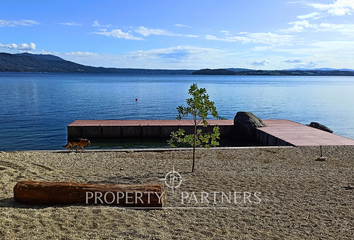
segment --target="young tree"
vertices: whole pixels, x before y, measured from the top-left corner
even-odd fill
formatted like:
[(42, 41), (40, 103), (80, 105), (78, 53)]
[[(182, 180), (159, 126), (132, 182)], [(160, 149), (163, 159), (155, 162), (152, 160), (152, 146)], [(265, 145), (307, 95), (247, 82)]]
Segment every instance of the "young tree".
[(205, 128), (208, 124), (206, 119), (208, 114), (211, 113), (213, 117), (217, 117), (217, 112), (213, 102), (209, 100), (209, 96), (206, 92), (206, 88), (198, 88), (196, 83), (190, 86), (189, 93), (192, 97), (187, 99), (186, 100), (188, 107), (178, 106), (177, 108), (178, 112), (177, 119), (180, 120), (184, 117), (191, 115), (193, 119), (192, 122), (194, 126), (194, 134), (186, 135), (184, 134), (185, 130), (180, 129), (175, 132), (171, 132), (171, 139), (167, 141), (170, 147), (175, 147), (174, 143), (187, 143), (193, 147), (193, 159), (192, 172), (194, 172), (195, 158), (195, 150), (196, 146), (208, 148), (211, 146), (219, 146), (218, 138), (219, 140), (219, 129), (216, 125), (213, 129), (213, 132), (209, 133), (202, 133), (202, 130), (197, 128), (197, 125), (202, 122)]

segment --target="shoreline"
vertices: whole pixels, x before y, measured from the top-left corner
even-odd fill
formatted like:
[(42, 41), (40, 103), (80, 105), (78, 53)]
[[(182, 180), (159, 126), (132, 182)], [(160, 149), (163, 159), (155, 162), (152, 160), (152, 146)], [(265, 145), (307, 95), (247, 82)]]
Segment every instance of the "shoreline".
[[(62, 238), (77, 239), (97, 238), (138, 239), (189, 239), (193, 238), (212, 239), (233, 239), (237, 237), (257, 239), (271, 238), (276, 239), (305, 239), (309, 238), (348, 239), (352, 236), (354, 227), (353, 196), (354, 189), (353, 162), (354, 146), (326, 146), (322, 148), (326, 161), (315, 161), (321, 152), (318, 147), (266, 147), (254, 147), (197, 149), (196, 170), (191, 174), (191, 149), (164, 149), (160, 151), (124, 150), (87, 150), (83, 152), (47, 150), (0, 152), (0, 238), (7, 239), (37, 237), (44, 239)], [(52, 206), (20, 204), (13, 200), (13, 187), (19, 180), (50, 181), (68, 181), (84, 183), (109, 183), (128, 184), (163, 183), (162, 180), (173, 167), (185, 180), (173, 194), (170, 188), (165, 187), (167, 208), (163, 210), (134, 210), (108, 206), (84, 205), (56, 205)], [(235, 204), (233, 192), (252, 193), (251, 200)], [(199, 194), (203, 193), (220, 192), (216, 196), (216, 202), (210, 194), (207, 202), (201, 203)], [(232, 201), (222, 201), (222, 193), (232, 197)], [(255, 192), (259, 192), (260, 203), (256, 203)], [(189, 196), (195, 191), (198, 202)], [(182, 197), (189, 193), (182, 204)]]
[[(165, 147), (167, 148), (131, 148), (109, 149), (110, 148), (95, 149), (85, 148), (84, 153), (87, 152), (158, 152), (179, 151), (191, 151), (193, 147), (185, 147), (177, 148), (179, 147), (171, 148)], [(296, 148), (296, 146), (267, 146), (262, 145), (258, 146), (249, 146), (221, 147), (212, 147), (208, 149), (215, 150), (227, 150), (248, 149), (255, 149), (278, 148), (282, 149), (283, 148)], [(76, 152), (76, 150), (74, 147), (72, 151), (68, 151), (67, 149), (59, 150), (26, 150), (4, 151), (0, 151), (0, 153), (21, 152), (50, 152), (57, 153), (68, 152), (68, 153), (72, 152)], [(197, 146), (196, 150), (200, 151), (207, 150), (207, 148), (198, 148)], [(78, 153), (82, 152), (81, 148), (77, 153)], [(315, 147), (313, 146), (308, 146), (311, 147)]]

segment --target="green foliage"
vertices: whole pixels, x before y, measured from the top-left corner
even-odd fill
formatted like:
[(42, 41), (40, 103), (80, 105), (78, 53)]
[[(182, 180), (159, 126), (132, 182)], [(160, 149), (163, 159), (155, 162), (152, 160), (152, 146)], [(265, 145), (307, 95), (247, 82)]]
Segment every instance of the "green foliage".
[[(201, 147), (208, 148), (216, 146), (220, 145), (219, 144), (218, 139), (221, 139), (219, 138), (220, 132), (219, 134), (219, 129), (216, 125), (213, 129), (213, 132), (206, 133), (202, 133), (202, 129), (197, 129), (195, 141), (195, 147)], [(171, 132), (171, 138), (167, 141), (170, 147), (176, 147), (176, 145), (187, 145), (194, 146), (194, 134), (185, 135), (185, 131), (183, 129), (179, 129), (179, 130), (175, 132)]]
[(204, 128), (209, 124), (206, 119), (209, 113), (211, 113), (213, 117), (217, 117), (217, 112), (213, 102), (209, 100), (209, 96), (206, 92), (206, 88), (198, 88), (196, 84), (191, 85), (188, 93), (193, 97), (186, 99), (188, 107), (178, 106), (177, 108), (178, 112), (177, 119), (180, 120), (184, 117), (192, 116), (194, 120), (192, 120), (194, 127), (194, 134), (185, 135), (185, 131), (182, 129), (180, 129), (175, 132), (171, 132), (171, 138), (167, 141), (170, 147), (176, 147), (175, 143), (176, 144), (181, 145), (187, 144), (193, 146), (193, 163), (192, 172), (194, 171), (195, 153), (195, 147), (202, 147), (209, 148), (212, 146), (219, 146), (218, 138), (219, 140), (219, 129), (216, 125), (213, 129), (213, 132), (206, 133), (202, 133), (202, 129), (197, 129), (197, 124), (203, 123)]
[(206, 88), (202, 88), (198, 89), (197, 84), (192, 84), (194, 85), (191, 85), (188, 94), (193, 96), (190, 98), (186, 99), (186, 100), (188, 107), (178, 106), (177, 108), (178, 112), (177, 119), (180, 120), (184, 117), (189, 116), (189, 115), (193, 116), (193, 120), (196, 122), (197, 121), (197, 117), (201, 118), (200, 120), (202, 121), (204, 126), (208, 125), (207, 121), (205, 120), (209, 112), (211, 112), (212, 116), (216, 118), (217, 112), (213, 102), (209, 100), (209, 96), (206, 92)]

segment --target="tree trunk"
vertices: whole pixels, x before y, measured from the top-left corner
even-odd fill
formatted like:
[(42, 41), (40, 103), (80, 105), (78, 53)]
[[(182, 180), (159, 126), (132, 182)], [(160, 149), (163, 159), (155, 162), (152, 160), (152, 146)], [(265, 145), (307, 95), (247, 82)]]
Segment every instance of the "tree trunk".
[(19, 181), (14, 188), (14, 200), (22, 203), (41, 204), (90, 204), (111, 205), (136, 208), (147, 208), (160, 209), (166, 204), (166, 197), (163, 185), (159, 184), (132, 185), (112, 184), (83, 183), (65, 182), (47, 182), (25, 181)]
[(194, 131), (193, 146), (193, 159), (192, 168), (192, 172), (194, 172), (195, 160), (195, 154), (196, 140), (197, 128), (196, 115), (194, 115)]

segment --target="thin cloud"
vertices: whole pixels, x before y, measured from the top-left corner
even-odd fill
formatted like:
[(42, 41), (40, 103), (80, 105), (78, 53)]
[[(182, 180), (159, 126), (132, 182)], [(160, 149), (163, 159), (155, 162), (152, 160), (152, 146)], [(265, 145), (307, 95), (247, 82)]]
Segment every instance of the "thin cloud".
[(320, 16), (321, 14), (317, 12), (315, 12), (308, 14), (304, 15), (300, 15), (296, 18), (303, 19), (311, 18), (316, 19), (320, 18)]
[(161, 59), (165, 62), (169, 63), (174, 62), (194, 61), (197, 59), (201, 60), (202, 59), (206, 59), (212, 56), (218, 55), (221, 51), (217, 49), (209, 48), (205, 48), (189, 46), (179, 46), (175, 47), (166, 48), (158, 49), (154, 49), (146, 51), (137, 51), (131, 52), (126, 55), (127, 58), (142, 59), (146, 60), (151, 59)]
[[(136, 51), (129, 53), (133, 56), (148, 56), (163, 55), (172, 54), (178, 52), (184, 52), (184, 53), (188, 52), (191, 54), (199, 53), (202, 52), (215, 50), (216, 49), (204, 48), (189, 46), (178, 46), (176, 47), (165, 48), (159, 49), (154, 49), (146, 51)], [(188, 54), (183, 54), (183, 56), (186, 56)]]
[(313, 68), (317, 66), (317, 63), (314, 61), (308, 61), (306, 62), (301, 59), (286, 59), (288, 60), (284, 60), (280, 62), (293, 65), (293, 67), (300, 68), (304, 68), (309, 69)]
[(0, 43), (0, 48), (3, 48), (11, 50), (15, 49), (17, 50), (24, 51), (31, 50), (35, 50), (36, 48), (36, 44), (32, 43), (28, 44), (27, 43), (17, 44), (14, 43), (8, 44), (5, 45)]
[(188, 58), (191, 53), (186, 49), (176, 49), (167, 53), (157, 53), (157, 56), (162, 58), (166, 60), (166, 62), (171, 62), (169, 63), (175, 62), (173, 63), (180, 62), (184, 59)]
[(306, 20), (301, 20), (303, 21), (298, 21), (287, 23), (290, 24), (294, 25), (294, 26), (288, 29), (284, 29), (278, 30), (281, 32), (289, 33), (294, 32), (300, 32), (304, 31), (304, 29), (311, 27), (313, 27), (313, 25), (312, 25)]
[(283, 35), (271, 33), (242, 33), (243, 36), (234, 36), (226, 35), (225, 37), (221, 38), (216, 37), (211, 35), (206, 35), (204, 39), (211, 40), (229, 42), (241, 42), (242, 44), (255, 43), (259, 43), (273, 45), (291, 45), (292, 40), (294, 36), (288, 35)]
[(231, 37), (227, 36), (228, 37), (221, 38), (211, 35), (206, 35), (205, 38), (207, 40), (211, 40), (227, 42), (235, 42), (239, 41), (243, 43), (247, 43), (252, 42), (250, 38), (238, 36)]
[(29, 50), (34, 50), (36, 49), (36, 45), (33, 43), (28, 44), (24, 43), (21, 44), (17, 46), (18, 50), (24, 50), (22, 51)]
[[(108, 54), (103, 54), (91, 52), (70, 52), (58, 54), (55, 54), (64, 59), (82, 64), (95, 66), (128, 68), (175, 69), (198, 69), (208, 67), (225, 67), (225, 59), (228, 55), (227, 51), (211, 48), (196, 47), (186, 45), (188, 46), (178, 46), (167, 48), (165, 48), (127, 52), (122, 55)], [(233, 64), (237, 64), (237, 61), (232, 61)], [(44, 52), (47, 54), (50, 52)]]
[(108, 28), (112, 27), (114, 26), (110, 24), (106, 25), (101, 25), (98, 21), (94, 21), (93, 25), (91, 25), (95, 27)]
[(299, 64), (298, 67), (305, 68), (313, 68), (317, 66), (317, 63), (313, 61), (309, 61), (311, 62), (303, 63)]
[(331, 4), (308, 4), (306, 5), (311, 6), (321, 11), (328, 11), (326, 12), (334, 16), (340, 16), (348, 14), (351, 15), (352, 12), (354, 12), (354, 4), (353, 0), (338, 0)]
[(302, 63), (302, 60), (300, 59), (288, 59), (283, 61), (284, 63), (297, 64)]
[(82, 23), (70, 22), (66, 22), (68, 23), (59, 23), (60, 25), (75, 26), (82, 26)]
[(181, 24), (175, 24), (176, 27), (185, 27), (190, 28), (190, 26)]
[(91, 56), (95, 56), (99, 55), (97, 53), (87, 52), (76, 51), (76, 52), (65, 53), (65, 55), (71, 56), (84, 57)]
[(254, 66), (264, 66), (270, 63), (272, 61), (268, 60), (261, 60), (263, 61), (259, 60), (255, 60), (257, 61), (247, 62), (250, 64)]
[(168, 31), (161, 29), (149, 29), (142, 26), (140, 26), (137, 30), (133, 30), (136, 32), (144, 36), (155, 35), (162, 35), (173, 36), (174, 34)]
[(38, 21), (32, 20), (26, 20), (14, 21), (0, 20), (0, 27), (9, 27), (26, 26), (30, 26), (39, 25), (40, 23), (36, 22)]
[(316, 9), (318, 11), (309, 14), (297, 16), (301, 19), (311, 18), (316, 19), (330, 15), (333, 16), (338, 16), (351, 15), (354, 11), (354, 1), (352, 0), (337, 0), (330, 4), (309, 3), (302, 3), (308, 6), (310, 6)]
[(288, 29), (282, 29), (278, 31), (287, 33), (296, 32), (302, 32), (306, 31), (321, 32), (335, 32), (339, 33), (343, 35), (347, 35), (354, 36), (354, 24), (335, 24), (329, 23), (311, 24), (306, 20), (301, 20), (303, 21), (297, 21), (288, 23), (288, 24), (292, 24), (294, 26)]
[(265, 46), (256, 46), (251, 50), (256, 51), (266, 51), (272, 48), (273, 47)]
[(223, 33), (225, 36), (230, 36), (231, 35), (229, 31), (223, 30), (219, 32)]
[(7, 45), (3, 44), (0, 44), (0, 48), (13, 49), (17, 49), (17, 44), (13, 43), (11, 44), (5, 44)]
[(119, 38), (130, 40), (144, 40), (143, 38), (139, 37), (132, 36), (131, 34), (123, 32), (122, 30), (118, 29), (114, 29), (111, 31), (102, 30), (101, 32), (93, 32), (96, 34), (102, 35), (110, 37)]
[(136, 32), (144, 36), (155, 35), (175, 36), (186, 37), (199, 37), (196, 35), (185, 35), (177, 33), (173, 33), (163, 29), (152, 29), (146, 28), (142, 26), (141, 25), (138, 29), (134, 30)]

